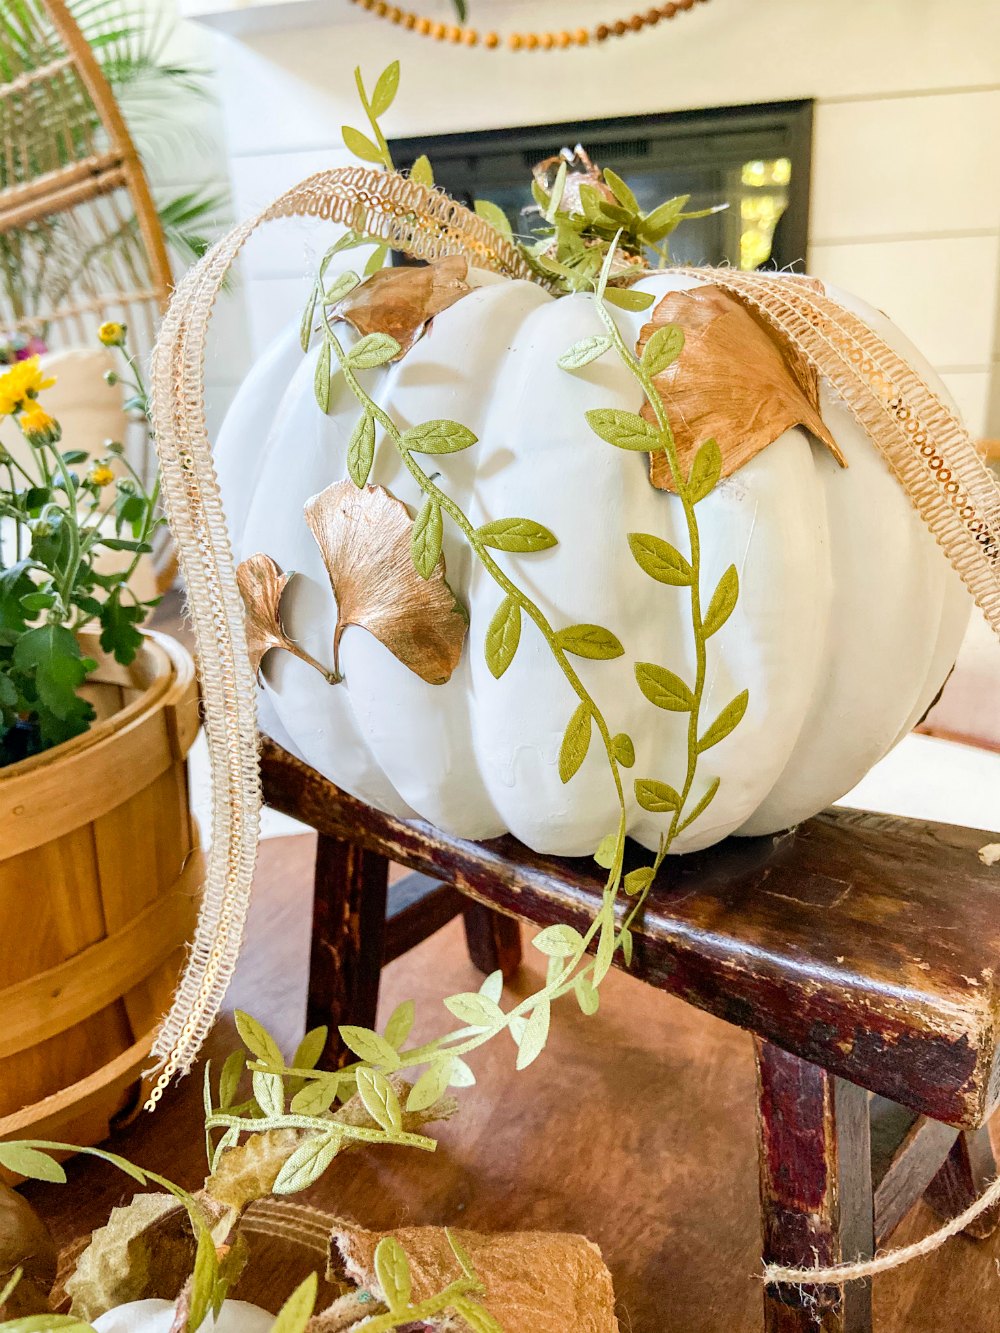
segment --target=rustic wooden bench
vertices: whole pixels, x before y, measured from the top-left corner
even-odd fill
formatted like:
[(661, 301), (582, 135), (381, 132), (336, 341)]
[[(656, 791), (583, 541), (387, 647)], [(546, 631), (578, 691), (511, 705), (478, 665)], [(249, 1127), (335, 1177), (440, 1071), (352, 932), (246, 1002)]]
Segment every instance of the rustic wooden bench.
[[(634, 932), (633, 975), (753, 1033), (758, 1067), (758, 1120), (764, 1257), (791, 1266), (868, 1258), (922, 1196), (944, 1215), (957, 1215), (996, 1173), (985, 1124), (1000, 1096), (1000, 873), (983, 865), (976, 852), (991, 836), (973, 830), (836, 809), (778, 836), (735, 840), (668, 863)], [(481, 844), (449, 837), (423, 822), (395, 820), (350, 797), (275, 745), (264, 742), (263, 777), (266, 802), (317, 829), (319, 837), (310, 996), (311, 1023), (373, 1022), (381, 958), (394, 957), (459, 911), (464, 898), (540, 926), (563, 920), (585, 929), (600, 901), (603, 874), (593, 862), (535, 855), (509, 836)], [(870, 1287), (861, 1282), (839, 1287), (765, 1287), (763, 1324), (768, 1333), (864, 1333), (872, 1327)], [(517, 966), (517, 940), (494, 914), (467, 918), (472, 956), (484, 969)], [(435, 887), (423, 908), (414, 900), (386, 924), (388, 862), (410, 867)], [(997, 1219), (985, 1218), (974, 1234), (989, 1234)]]

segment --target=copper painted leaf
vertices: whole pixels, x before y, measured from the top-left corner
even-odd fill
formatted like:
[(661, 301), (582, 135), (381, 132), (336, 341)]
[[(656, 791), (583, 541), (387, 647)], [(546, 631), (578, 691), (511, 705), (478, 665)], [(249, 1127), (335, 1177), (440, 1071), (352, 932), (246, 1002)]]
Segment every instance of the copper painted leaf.
[(330, 678), (330, 673), (286, 635), (280, 622), (280, 603), (282, 595), (293, 575), (284, 573), (272, 558), (263, 553), (258, 553), (241, 562), (236, 571), (237, 583), (246, 610), (245, 619), (248, 653), (253, 673), (258, 676), (263, 658), (272, 648), (279, 647), (288, 651)]
[(424, 266), (380, 269), (334, 305), (330, 313), (331, 318), (347, 321), (362, 337), (375, 332), (391, 335), (401, 347), (394, 359), (400, 359), (419, 338), (430, 320), (472, 290), (468, 282), (468, 262), (463, 256), (450, 256)]
[[(684, 332), (683, 350), (652, 380), (669, 414), (682, 469), (686, 475), (699, 444), (714, 436), (722, 450), (722, 475), (727, 477), (795, 425), (802, 425), (827, 446), (841, 465), (846, 465), (838, 445), (820, 416), (817, 378), (798, 352), (755, 318), (737, 299), (711, 284), (686, 291), (672, 291), (658, 303), (649, 322), (641, 328), (637, 351), (641, 356), (648, 341), (665, 325), (678, 325)], [(675, 490), (667, 458), (662, 451), (651, 454), (650, 478), (656, 488)], [(656, 419), (648, 402), (641, 411), (650, 422)]]
[(413, 1303), (427, 1300), (470, 1270), (482, 1284), (483, 1292), (475, 1298), (505, 1333), (619, 1333), (611, 1278), (597, 1247), (580, 1236), (550, 1233), (503, 1233), (492, 1235), (428, 1227), (402, 1227), (391, 1233), (370, 1232), (339, 1222), (332, 1234), (333, 1274), (343, 1273), (360, 1287), (371, 1290), (376, 1280), (376, 1251), (386, 1234), (392, 1234), (407, 1257)]
[(323, 556), (337, 602), (338, 618), (334, 640), (334, 661), (339, 661), (339, 642), (348, 624), (368, 629), (398, 660), (431, 684), (447, 682), (458, 663), (468, 626), (468, 617), (447, 584), (443, 556), (426, 579), (414, 568), (411, 546), (414, 523), (406, 507), (383, 487), (369, 485), (359, 490), (350, 481), (333, 484), (305, 504), (306, 519)]

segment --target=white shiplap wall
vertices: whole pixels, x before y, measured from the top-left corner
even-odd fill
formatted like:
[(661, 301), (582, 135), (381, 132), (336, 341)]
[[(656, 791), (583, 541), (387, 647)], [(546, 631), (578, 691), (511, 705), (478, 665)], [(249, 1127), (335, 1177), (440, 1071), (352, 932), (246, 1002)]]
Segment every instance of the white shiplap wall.
[[(476, 51), (431, 42), (386, 25), (339, 0), (290, 0), (261, 7), (272, 20), (264, 31), (254, 25), (256, 4), (237, 0), (185, 0), (187, 10), (238, 11), (242, 35), (216, 31), (214, 51), (237, 213), (245, 214), (308, 173), (344, 161), (338, 127), (357, 115), (351, 70), (358, 62), (371, 76), (396, 55), (403, 63), (402, 91), (385, 124), (389, 133), (423, 133), (629, 114), (809, 96), (817, 99), (809, 266), (820, 277), (857, 291), (893, 316), (938, 366), (976, 432), (1000, 434), (997, 312), (1000, 289), (1000, 4), (993, 0), (772, 0), (716, 0), (640, 36), (555, 55)], [(283, 224), (253, 243), (244, 266), (247, 318), (253, 349), (260, 349), (300, 303), (304, 270), (322, 243), (311, 226)], [(472, 0), (472, 9), (498, 27), (557, 27), (607, 18), (605, 0)], [(447, 15), (447, 0), (425, 0), (425, 11)]]

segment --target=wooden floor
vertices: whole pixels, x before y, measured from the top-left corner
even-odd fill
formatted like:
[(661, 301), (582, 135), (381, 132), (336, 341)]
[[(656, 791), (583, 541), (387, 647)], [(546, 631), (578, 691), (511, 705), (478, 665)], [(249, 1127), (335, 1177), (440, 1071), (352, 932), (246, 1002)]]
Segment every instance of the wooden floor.
[[(310, 1195), (316, 1203), (374, 1228), (406, 1223), (452, 1223), (485, 1229), (550, 1228), (584, 1232), (600, 1244), (616, 1281), (622, 1333), (751, 1333), (759, 1327), (759, 1239), (756, 1208), (753, 1063), (748, 1036), (616, 973), (608, 978), (599, 1015), (586, 1020), (571, 1003), (561, 1006), (547, 1053), (525, 1073), (513, 1073), (513, 1045), (502, 1040), (474, 1060), (480, 1086), (461, 1093), (461, 1114), (442, 1130), (435, 1157), (394, 1149), (346, 1157)], [(313, 838), (297, 837), (263, 843), (248, 943), (229, 1001), (263, 1019), (288, 1050), (302, 1033)], [(985, 1244), (959, 1239), (923, 1262), (878, 1280), (875, 1293), (877, 1333), (995, 1333), (1000, 1323), (1000, 1235)], [(116, 1138), (115, 1149), (192, 1187), (204, 1172), (200, 1076), (194, 1076), (170, 1093), (157, 1116), (144, 1116)], [(417, 999), (420, 1033), (430, 1035), (448, 1021), (440, 997), (478, 984), (455, 921), (384, 974), (383, 1018), (401, 998)], [(69, 1165), (70, 1186), (31, 1185), (25, 1189), (64, 1242), (104, 1220), (110, 1206), (129, 1197), (128, 1183), (108, 1168), (82, 1160)], [(912, 1239), (933, 1224), (932, 1214), (919, 1206), (896, 1235), (897, 1242)], [(531, 957), (511, 993), (521, 995), (541, 982), (541, 969)], [(233, 1025), (227, 1016), (211, 1038), (210, 1053), (217, 1058), (232, 1043)]]

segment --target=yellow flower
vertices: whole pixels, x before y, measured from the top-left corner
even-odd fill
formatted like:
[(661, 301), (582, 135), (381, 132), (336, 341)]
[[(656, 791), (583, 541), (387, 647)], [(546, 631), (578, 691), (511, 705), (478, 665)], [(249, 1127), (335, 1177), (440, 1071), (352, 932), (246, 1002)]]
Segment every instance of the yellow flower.
[(18, 423), (25, 436), (32, 440), (43, 440), (48, 441), (57, 439), (60, 433), (57, 421), (37, 403), (32, 401), (21, 413), (18, 419)]
[(109, 321), (102, 323), (98, 331), (98, 338), (103, 345), (109, 347), (120, 347), (125, 343), (126, 326), (119, 322)]
[(29, 399), (37, 397), (39, 393), (55, 384), (55, 378), (46, 376), (40, 367), (39, 356), (37, 355), (16, 363), (0, 376), (0, 415), (10, 415), (18, 411)]
[(99, 487), (104, 487), (111, 483), (114, 479), (114, 473), (111, 467), (104, 463), (94, 464), (87, 474), (87, 481)]

